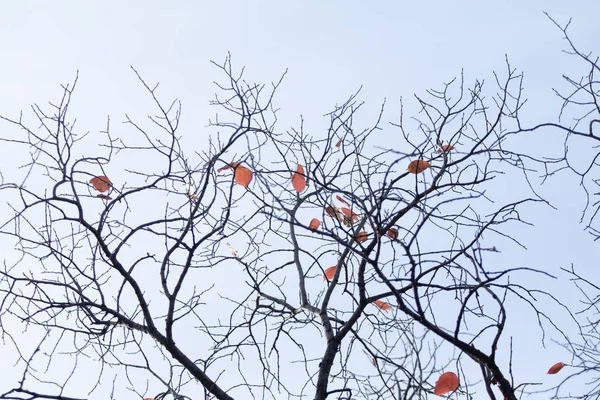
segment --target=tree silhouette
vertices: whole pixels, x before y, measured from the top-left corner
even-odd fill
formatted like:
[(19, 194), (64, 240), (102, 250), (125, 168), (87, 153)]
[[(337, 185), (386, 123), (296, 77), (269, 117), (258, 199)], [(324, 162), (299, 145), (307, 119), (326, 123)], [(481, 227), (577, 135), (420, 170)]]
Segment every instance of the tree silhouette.
[[(520, 214), (527, 205), (545, 203), (528, 184), (526, 163), (536, 159), (507, 145), (512, 137), (531, 131), (521, 125), (520, 114), (524, 102), (521, 76), (509, 63), (490, 86), (478, 80), (469, 85), (462, 76), (414, 99), (415, 114), (407, 119), (402, 102), (393, 123), (384, 123), (385, 103), (370, 125), (359, 124), (362, 104), (357, 92), (327, 115), (328, 126), (319, 132), (305, 130), (303, 122), (288, 131), (278, 125), (274, 96), (282, 80), (270, 86), (248, 83), (227, 59), (217, 66), (223, 74), (213, 105), (219, 110), (206, 132), (180, 132), (181, 104), (162, 100), (158, 88), (133, 71), (155, 104), (155, 114), (144, 121), (126, 116), (124, 126), (115, 129), (109, 121), (101, 134), (80, 134), (68, 111), (77, 80), (65, 87), (60, 103), (31, 109), (36, 123), (20, 118), (0, 117), (16, 128), (3, 137), (3, 143), (31, 156), (24, 168), (2, 177), (1, 192), (9, 206), (1, 230), (5, 242), (14, 245), (19, 258), (5, 262), (0, 281), (2, 336), (17, 349), (22, 378), (0, 398), (75, 399), (112, 385), (111, 398), (124, 387), (141, 397), (184, 399), (206, 398), (423, 399), (433, 396), (436, 379), (449, 370), (459, 375), (459, 393), (467, 398), (480, 398), (474, 387), (481, 383), (489, 398), (516, 399), (529, 385), (513, 374), (509, 314), (527, 308), (536, 317), (540, 332), (569, 340), (538, 299), (561, 306), (559, 298), (536, 287), (535, 280), (552, 275), (517, 264), (500, 265), (499, 251), (523, 244), (518, 228), (528, 224)], [(494, 189), (503, 178), (529, 191), (499, 194)], [(92, 376), (89, 387), (81, 389), (80, 375)], [(33, 349), (25, 343), (30, 334), (39, 338)]]

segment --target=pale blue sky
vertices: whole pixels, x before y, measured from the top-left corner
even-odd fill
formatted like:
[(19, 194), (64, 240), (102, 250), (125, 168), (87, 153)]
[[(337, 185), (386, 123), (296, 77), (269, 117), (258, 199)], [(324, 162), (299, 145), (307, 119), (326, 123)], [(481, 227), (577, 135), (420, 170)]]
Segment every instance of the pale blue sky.
[[(478, 78), (491, 81), (493, 69), (504, 73), (506, 53), (513, 67), (525, 72), (525, 95), (532, 102), (524, 112), (526, 122), (556, 117), (560, 105), (550, 88), (562, 85), (562, 73), (585, 73), (559, 50), (564, 49), (560, 31), (542, 13), (546, 11), (562, 24), (572, 17), (571, 37), (583, 50), (598, 51), (600, 1), (527, 0), (493, 1), (276, 1), (19, 1), (4, 1), (0, 6), (0, 113), (13, 117), (33, 103), (55, 102), (61, 93), (60, 84), (71, 82), (79, 69), (80, 82), (72, 108), (81, 130), (95, 132), (102, 130), (109, 114), (117, 131), (126, 112), (140, 117), (152, 112), (150, 102), (129, 67), (133, 66), (150, 82), (160, 81), (163, 99), (180, 98), (184, 106), (181, 131), (205, 140), (207, 120), (217, 111), (207, 106), (216, 90), (212, 82), (221, 76), (209, 61), (222, 62), (230, 51), (234, 67), (246, 66), (249, 80), (266, 83), (277, 80), (287, 68), (289, 72), (276, 98), (281, 131), (297, 125), (302, 114), (308, 129), (319, 129), (326, 121), (322, 116), (362, 86), (361, 100), (366, 101), (362, 124), (371, 122), (385, 97), (388, 103), (384, 124), (395, 119), (399, 97), (410, 101), (412, 94), (435, 88), (464, 71), (468, 83)], [(501, 256), (501, 261), (554, 271), (573, 262), (583, 271), (591, 273), (594, 245), (577, 220), (584, 200), (574, 181), (564, 176), (541, 189), (562, 212), (536, 211), (527, 219), (537, 225), (525, 232), (527, 251), (512, 248)], [(15, 155), (0, 148), (2, 171), (18, 163)], [(534, 355), (542, 365), (553, 364), (555, 355), (542, 352)], [(539, 135), (525, 145), (545, 149)], [(519, 345), (523, 348), (540, 340), (536, 334)], [(559, 292), (564, 284), (548, 284)], [(543, 370), (531, 379), (545, 379)], [(526, 323), (531, 317), (525, 314), (519, 317)], [(560, 149), (550, 143), (548, 152)]]

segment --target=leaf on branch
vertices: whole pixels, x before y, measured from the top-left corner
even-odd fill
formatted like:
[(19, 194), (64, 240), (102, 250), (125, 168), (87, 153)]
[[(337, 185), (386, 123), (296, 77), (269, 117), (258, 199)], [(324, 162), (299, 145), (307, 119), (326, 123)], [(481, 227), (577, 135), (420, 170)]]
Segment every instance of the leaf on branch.
[(364, 242), (368, 240), (368, 234), (366, 231), (362, 231), (357, 234), (356, 239), (357, 242)]
[(111, 201), (112, 199), (113, 198), (107, 195), (101, 194), (97, 194), (96, 197), (102, 199), (106, 200), (107, 201)]
[(338, 195), (336, 195), (336, 199), (342, 203), (349, 207), (351, 207), (351, 205), (347, 200), (342, 197)]
[(347, 223), (353, 224), (354, 222), (358, 221), (359, 218), (358, 215), (353, 212), (350, 209), (343, 207), (339, 209), (345, 216), (344, 220), (348, 222)]
[(217, 170), (217, 172), (220, 172), (231, 169), (234, 169), (234, 178), (235, 182), (242, 186), (247, 187), (250, 183), (253, 177), (252, 171), (246, 167), (242, 166), (237, 162), (232, 162), (232, 163), (222, 167)]
[(309, 228), (310, 230), (316, 231), (319, 227), (321, 223), (318, 219), (314, 218), (310, 221)]
[(344, 215), (337, 207), (333, 206), (327, 206), (325, 210), (327, 213), (329, 215), (341, 222), (348, 227), (351, 227), (352, 223), (351, 224), (352, 219), (344, 216)]
[(430, 163), (424, 160), (414, 160), (410, 162), (408, 166), (407, 171), (413, 174), (417, 174), (421, 173), (432, 166), (431, 165)]
[(393, 240), (396, 240), (398, 237), (398, 230), (395, 228), (390, 228), (387, 232), (387, 236)]
[(375, 300), (374, 303), (374, 304), (382, 310), (386, 312), (390, 311), (392, 309), (390, 305), (387, 303), (383, 301), (379, 300)]
[(456, 374), (452, 372), (447, 372), (442, 374), (436, 383), (434, 391), (434, 394), (440, 396), (448, 393), (457, 390), (459, 386), (459, 382), (458, 378)]
[(306, 186), (306, 180), (305, 173), (304, 169), (302, 165), (298, 164), (297, 171), (293, 174), (292, 179), (292, 184), (295, 190), (299, 193), (305, 190)]
[(323, 280), (332, 280), (335, 275), (337, 267), (338, 266), (334, 266), (327, 268), (324, 272), (324, 276)]
[(438, 149), (438, 153), (447, 153), (455, 149), (455, 147), (449, 144), (445, 144), (447, 145), (443, 145)]
[(105, 192), (109, 190), (112, 185), (112, 184), (108, 177), (104, 176), (95, 176), (89, 181), (97, 191), (101, 192)]
[(564, 363), (560, 362), (559, 362), (555, 364), (548, 370), (547, 374), (555, 374), (562, 370), (565, 365)]
[(340, 148), (341, 147), (343, 143), (343, 139), (338, 139), (340, 140), (336, 143), (335, 147), (337, 148)]
[(186, 183), (186, 193), (189, 198), (190, 199), (194, 201), (198, 200), (198, 195), (193, 192), (192, 187), (190, 183)]

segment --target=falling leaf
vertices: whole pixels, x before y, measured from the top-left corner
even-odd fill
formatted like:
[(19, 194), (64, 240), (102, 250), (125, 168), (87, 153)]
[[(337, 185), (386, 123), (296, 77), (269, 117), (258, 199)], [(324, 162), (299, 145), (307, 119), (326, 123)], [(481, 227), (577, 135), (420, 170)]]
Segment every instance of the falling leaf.
[(96, 197), (99, 198), (109, 201), (113, 200), (112, 199), (112, 197), (102, 194), (97, 194)]
[(305, 190), (306, 186), (306, 181), (304, 167), (303, 169), (302, 165), (298, 164), (297, 170), (292, 177), (292, 184), (295, 190), (300, 193), (301, 192)]
[(375, 300), (374, 303), (375, 305), (381, 309), (386, 312), (390, 311), (392, 309), (390, 305), (387, 303), (383, 301), (379, 300)]
[(452, 372), (447, 372), (442, 374), (436, 383), (434, 391), (434, 394), (440, 396), (453, 391), (457, 390), (459, 386), (459, 382), (458, 378), (456, 374)]
[(239, 165), (235, 167), (234, 178), (236, 182), (237, 183), (242, 186), (247, 187), (250, 183), (253, 177), (252, 171), (249, 169), (245, 167)]
[(231, 254), (235, 257), (238, 257), (238, 253), (229, 242), (226, 242), (226, 246), (230, 249)]
[(342, 197), (338, 195), (336, 195), (336, 199), (349, 207), (351, 206), (349, 202), (345, 199)]
[(447, 153), (455, 149), (454, 146), (453, 146), (449, 144), (445, 144), (447, 145), (443, 145), (438, 149), (438, 153), (443, 153), (441, 152)]
[(424, 160), (415, 160), (410, 162), (408, 166), (407, 171), (413, 174), (417, 174), (421, 173), (432, 166), (431, 165), (430, 163)]
[(324, 272), (324, 276), (323, 280), (332, 280), (335, 275), (337, 267), (338, 266), (334, 266), (327, 268)]
[(368, 240), (368, 233), (365, 231), (360, 231), (356, 237), (356, 241), (359, 242), (363, 242), (367, 240)]
[(338, 148), (340, 148), (343, 143), (343, 139), (339, 139), (339, 140), (335, 146)]
[(310, 229), (314, 231), (318, 229), (320, 225), (321, 224), (319, 220), (315, 218), (314, 218), (310, 221), (309, 228)]
[(393, 240), (396, 240), (398, 237), (398, 230), (395, 228), (390, 228), (387, 232), (387, 236)]
[(548, 370), (547, 374), (555, 374), (562, 370), (562, 369), (565, 365), (564, 363), (560, 362), (559, 362), (555, 364)]
[(108, 177), (104, 176), (95, 176), (89, 181), (97, 191), (101, 192), (105, 192), (109, 190), (112, 185), (112, 184)]

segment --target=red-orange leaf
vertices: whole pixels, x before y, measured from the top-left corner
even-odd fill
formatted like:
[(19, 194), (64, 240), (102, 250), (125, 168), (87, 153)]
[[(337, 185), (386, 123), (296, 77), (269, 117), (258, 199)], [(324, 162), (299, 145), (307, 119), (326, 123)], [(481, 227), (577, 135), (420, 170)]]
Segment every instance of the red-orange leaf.
[(449, 144), (445, 144), (447, 145), (443, 145), (438, 149), (438, 153), (446, 152), (445, 153), (452, 151), (450, 150), (454, 150), (454, 146), (453, 146)]
[(391, 310), (391, 306), (387, 303), (383, 301), (379, 300), (376, 300), (375, 299), (374, 304), (381, 309), (386, 312)]
[(324, 280), (330, 280), (334, 277), (336, 272), (337, 266), (333, 266), (328, 268), (324, 271)]
[(387, 236), (393, 240), (396, 240), (398, 237), (398, 230), (395, 228), (390, 228), (387, 232)]
[(452, 372), (447, 372), (442, 374), (436, 383), (434, 391), (434, 394), (440, 396), (454, 391), (458, 389), (459, 385), (459, 381), (457, 375)]
[(309, 225), (309, 229), (313, 230), (317, 230), (321, 224), (319, 220), (315, 218), (313, 218), (310, 223)]
[(430, 163), (424, 160), (414, 160), (410, 162), (408, 166), (407, 171), (414, 174), (417, 174), (421, 173), (432, 166), (431, 165)]
[(112, 184), (108, 177), (104, 176), (95, 176), (89, 181), (97, 191), (101, 192), (105, 192), (109, 190), (112, 185)]
[(339, 209), (339, 210), (349, 218), (351, 223), (358, 221), (359, 218), (358, 215), (353, 212), (350, 209), (343, 207)]
[(97, 194), (96, 197), (99, 198), (109, 201), (113, 200), (112, 199), (112, 197), (102, 194)]
[(245, 167), (238, 165), (236, 166), (235, 167), (234, 178), (236, 182), (242, 186), (247, 187), (250, 183), (253, 177), (252, 171), (249, 169)]
[(306, 179), (304, 175), (305, 173), (304, 169), (302, 165), (298, 164), (297, 171), (293, 174), (292, 179), (292, 184), (295, 190), (300, 193), (301, 192), (305, 190), (306, 186)]
[(559, 362), (555, 364), (548, 370), (547, 374), (555, 374), (559, 372), (565, 365), (564, 363), (560, 362)]
[(336, 195), (337, 200), (341, 202), (349, 207), (351, 206), (349, 202), (347, 201), (342, 197), (338, 195)]
[(363, 242), (367, 240), (368, 240), (368, 233), (364, 231), (360, 231), (356, 237), (356, 240), (359, 242)]

